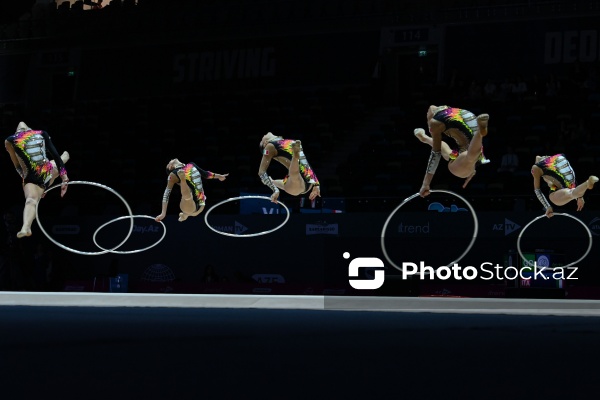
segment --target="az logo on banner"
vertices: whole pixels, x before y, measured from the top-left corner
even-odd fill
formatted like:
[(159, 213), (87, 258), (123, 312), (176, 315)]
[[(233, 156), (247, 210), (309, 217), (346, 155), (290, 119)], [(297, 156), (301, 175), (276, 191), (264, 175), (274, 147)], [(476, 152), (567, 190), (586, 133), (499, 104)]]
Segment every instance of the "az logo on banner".
[(493, 231), (504, 231), (504, 235), (506, 236), (516, 231), (522, 227), (518, 224), (506, 218), (505, 219), (504, 223), (496, 224), (493, 225)]

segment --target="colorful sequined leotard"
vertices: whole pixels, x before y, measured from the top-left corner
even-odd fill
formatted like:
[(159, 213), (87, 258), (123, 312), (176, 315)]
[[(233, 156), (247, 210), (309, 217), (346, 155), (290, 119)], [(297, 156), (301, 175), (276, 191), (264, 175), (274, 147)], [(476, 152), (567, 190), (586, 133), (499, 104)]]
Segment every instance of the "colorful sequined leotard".
[[(454, 149), (449, 157), (451, 161), (455, 160), (459, 154), (468, 150), (468, 146), (474, 136), (474, 132), (478, 130), (477, 117), (471, 112), (467, 110), (445, 106), (442, 106), (432, 118), (445, 124), (446, 130), (443, 132), (448, 136), (453, 138), (459, 146), (458, 149)], [(483, 147), (482, 145), (479, 161), (483, 163), (489, 162), (483, 154)], [(463, 138), (456, 137), (457, 134), (462, 134)], [(450, 129), (456, 129), (451, 131), (449, 132)]]
[[(543, 175), (550, 176), (557, 180), (562, 186), (562, 188), (572, 189), (577, 186), (576, 182), (575, 173), (564, 154), (558, 154), (544, 158), (539, 162), (535, 164), (538, 167), (543, 170)], [(561, 188), (547, 181), (551, 191), (554, 191)]]
[[(300, 173), (305, 182), (305, 190), (302, 194), (307, 193), (314, 186), (318, 186), (319, 182), (313, 170), (309, 164), (301, 147), (299, 155), (299, 167)], [(274, 146), (277, 151), (277, 157), (281, 156), (291, 161), (293, 156), (292, 144), (294, 143), (294, 140), (288, 139), (276, 139), (269, 142)], [(283, 180), (284, 185), (289, 177), (287, 174)]]
[(189, 187), (192, 193), (194, 201), (196, 205), (196, 211), (198, 211), (201, 207), (205, 205), (206, 197), (203, 189), (202, 178), (209, 179), (214, 179), (215, 174), (211, 172), (202, 170), (194, 162), (188, 163), (182, 167), (174, 169), (169, 175), (169, 179), (179, 180), (177, 173), (180, 169), (184, 171), (186, 179), (186, 183)]
[(59, 175), (61, 176), (67, 173), (64, 164), (51, 140), (50, 136), (47, 132), (38, 130), (26, 130), (14, 134), (8, 137), (6, 141), (10, 142), (13, 146), (20, 165), (20, 173), (23, 179), (23, 184), (32, 183), (44, 189), (47, 189), (52, 179), (53, 164), (47, 157), (46, 152), (47, 150), (59, 169)]

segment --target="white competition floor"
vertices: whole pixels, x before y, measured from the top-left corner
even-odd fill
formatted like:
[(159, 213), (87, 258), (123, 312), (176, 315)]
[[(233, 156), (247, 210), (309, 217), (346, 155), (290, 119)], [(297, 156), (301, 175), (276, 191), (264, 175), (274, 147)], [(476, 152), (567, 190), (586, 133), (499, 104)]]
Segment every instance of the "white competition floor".
[(221, 295), (142, 293), (98, 293), (76, 292), (0, 292), (0, 306), (40, 306), (87, 307), (213, 308), (314, 310), (384, 311), (482, 314), (549, 315), (600, 316), (600, 300), (509, 299), (495, 298), (406, 297), (342, 296)]

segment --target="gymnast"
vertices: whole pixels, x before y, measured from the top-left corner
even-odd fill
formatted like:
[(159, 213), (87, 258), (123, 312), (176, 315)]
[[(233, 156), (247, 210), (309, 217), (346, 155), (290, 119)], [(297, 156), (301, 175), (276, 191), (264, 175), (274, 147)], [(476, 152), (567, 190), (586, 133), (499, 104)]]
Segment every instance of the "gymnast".
[(166, 167), (168, 176), (167, 185), (163, 195), (162, 206), (162, 212), (154, 219), (158, 222), (165, 218), (169, 199), (171, 191), (175, 184), (179, 184), (181, 192), (180, 211), (178, 221), (183, 222), (189, 217), (194, 217), (200, 214), (204, 210), (206, 198), (203, 187), (202, 179), (217, 179), (223, 182), (229, 174), (218, 174), (203, 170), (194, 163), (190, 163), (184, 164), (176, 158), (169, 161)]
[(585, 203), (583, 196), (587, 190), (592, 189), (594, 185), (600, 179), (596, 176), (589, 176), (585, 183), (577, 185), (574, 171), (564, 154), (558, 154), (551, 156), (535, 156), (535, 163), (532, 167), (531, 172), (533, 176), (534, 187), (534, 191), (538, 199), (545, 209), (545, 215), (550, 219), (553, 215), (553, 208), (550, 204), (541, 190), (541, 178), (548, 184), (550, 191), (549, 197), (551, 202), (557, 206), (562, 206), (573, 200), (577, 201), (577, 211), (581, 211)]
[[(309, 198), (312, 202), (318, 195), (320, 198), (320, 184), (313, 170), (309, 164), (303, 151), (302, 144), (300, 140), (285, 139), (270, 132), (263, 136), (260, 142), (260, 148), (262, 153), (262, 157), (259, 169), (258, 174), (263, 184), (269, 187), (273, 192), (270, 200), (276, 204), (280, 193), (280, 189), (291, 195), (296, 196), (305, 194), (310, 191)], [(288, 170), (288, 174), (282, 179), (273, 179), (266, 173), (270, 163), (273, 159), (285, 166)]]
[[(418, 128), (414, 130), (414, 135), (422, 142), (431, 146), (432, 148), (422, 186), (419, 192), (420, 196), (424, 197), (430, 194), (430, 185), (441, 157), (448, 161), (449, 172), (460, 178), (466, 178), (462, 188), (465, 188), (476, 172), (476, 164), (486, 164), (491, 161), (485, 158), (483, 153), (482, 138), (487, 135), (489, 115), (484, 113), (476, 117), (473, 113), (467, 110), (445, 106), (439, 106), (431, 105), (427, 113), (427, 120), (430, 136), (426, 134), (424, 129)], [(458, 149), (451, 149), (449, 145), (441, 139), (443, 133), (455, 140)]]
[(23, 224), (16, 238), (30, 237), (32, 233), (31, 226), (35, 218), (37, 205), (47, 189), (51, 186), (56, 178), (60, 176), (62, 181), (61, 188), (61, 198), (66, 194), (69, 181), (65, 167), (65, 163), (69, 160), (69, 153), (65, 151), (59, 155), (48, 133), (42, 130), (34, 130), (28, 127), (24, 122), (20, 122), (17, 127), (16, 133), (5, 139), (5, 147), (8, 152), (16, 170), (22, 179), (22, 183), (25, 199), (25, 204), (23, 212)]

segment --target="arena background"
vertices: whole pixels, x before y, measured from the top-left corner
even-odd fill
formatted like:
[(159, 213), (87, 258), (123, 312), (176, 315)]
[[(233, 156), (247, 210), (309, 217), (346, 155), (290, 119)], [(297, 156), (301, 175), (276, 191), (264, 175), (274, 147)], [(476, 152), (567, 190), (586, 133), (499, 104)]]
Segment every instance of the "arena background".
[[(99, 10), (90, 1), (5, 0), (0, 3), (0, 130), (10, 136), (20, 121), (49, 132), (59, 151), (70, 151), (69, 179), (105, 184), (125, 198), (137, 219), (118, 221), (98, 231), (97, 243), (110, 249), (132, 232), (121, 251), (158, 245), (132, 254), (79, 255), (58, 247), (34, 224), (32, 238), (16, 240), (24, 198), (9, 158), (2, 157), (3, 178), (0, 277), (0, 391), (4, 399), (49, 397), (76, 398), (412, 398), (584, 399), (597, 392), (596, 375), (599, 283), (597, 243), (577, 266), (576, 280), (405, 280), (384, 255), (382, 241), (393, 262), (421, 262), (442, 267), (466, 249), (473, 238), (474, 221), (461, 199), (442, 193), (409, 202), (388, 221), (389, 213), (420, 188), (429, 149), (413, 137), (413, 128), (425, 126), (425, 113), (430, 104), (447, 104), (490, 115), (490, 131), (483, 144), (491, 164), (481, 166), (466, 190), (442, 163), (433, 181), (433, 189), (453, 191), (465, 197), (477, 212), (478, 236), (460, 266), (525, 266), (514, 251), (520, 234), (526, 262), (560, 267), (586, 254), (588, 243), (600, 234), (600, 195), (588, 191), (584, 211), (576, 213), (574, 203), (557, 209), (578, 217), (581, 223), (560, 215), (523, 228), (543, 211), (533, 192), (530, 168), (536, 154), (566, 153), (581, 181), (598, 171), (600, 105), (598, 21), (600, 2), (593, 0), (414, 1), (364, 0), (301, 1), (297, 0), (104, 0)], [(178, 223), (178, 194), (173, 193), (164, 226), (151, 221), (159, 212), (165, 184), (165, 164), (174, 156), (217, 173), (231, 173), (225, 182), (206, 181), (207, 209), (221, 201), (241, 195), (269, 194), (257, 175), (260, 139), (267, 131), (299, 139), (322, 184), (322, 197), (314, 202), (281, 194), (281, 200), (291, 211), (289, 222), (275, 233), (251, 238), (233, 238), (210, 231), (202, 217)], [(51, 238), (81, 251), (97, 252), (93, 238), (99, 226), (128, 213), (118, 196), (98, 186), (72, 185), (64, 199), (51, 190), (40, 204), (40, 222)], [(281, 208), (264, 201), (228, 203), (210, 214), (212, 225), (226, 232), (245, 234), (273, 228), (286, 218)], [(378, 256), (384, 263), (385, 283), (369, 293), (351, 288), (347, 276), (352, 260)], [(510, 147), (519, 158), (517, 170), (499, 173), (500, 160)], [(364, 267), (360, 279), (370, 279), (379, 272)], [(286, 172), (274, 164), (272, 177)]]
[[(484, 141), (486, 155), (494, 162), (478, 168), (478, 175), (465, 190), (442, 164), (434, 180), (434, 188), (454, 190), (470, 199), (480, 218), (480, 239), (470, 253), (473, 263), (485, 262), (492, 238), (510, 239), (492, 255), (500, 264), (515, 245), (519, 230), (541, 210), (532, 193), (529, 167), (536, 153), (565, 152), (581, 180), (596, 171), (598, 140), (595, 133), (599, 102), (596, 83), (599, 48), (594, 3), (535, 2), (479, 6), (430, 4), (402, 5), (391, 2), (334, 2), (327, 4), (281, 1), (256, 3), (152, 2), (109, 2), (99, 11), (82, 2), (34, 3), (16, 20), (3, 24), (1, 60), (4, 85), (0, 91), (3, 131), (9, 134), (20, 120), (51, 133), (60, 151), (67, 150), (73, 155), (68, 167), (70, 179), (99, 182), (117, 190), (131, 205), (136, 215), (158, 215), (164, 186), (164, 164), (173, 157), (197, 162), (202, 168), (231, 175), (225, 183), (205, 182), (209, 205), (242, 194), (268, 194), (256, 175), (260, 155), (255, 144), (268, 131), (303, 140), (305, 151), (322, 182), (322, 198), (315, 203), (282, 196), (294, 215), (281, 231), (263, 238), (274, 248), (292, 237), (303, 250), (293, 261), (265, 268), (252, 240), (223, 238), (206, 229), (201, 218), (181, 224), (171, 222), (177, 211), (176, 194), (170, 205), (166, 240), (149, 251), (128, 255), (76, 256), (48, 241), (34, 225), (34, 238), (16, 247), (34, 248), (40, 243), (55, 258), (53, 288), (89, 288), (92, 281), (116, 275), (127, 274), (132, 290), (143, 277), (143, 271), (158, 263), (173, 270), (180, 290), (207, 290), (197, 286), (208, 263), (231, 285), (258, 274), (281, 274), (287, 286), (300, 281), (323, 287), (322, 273), (330, 267), (323, 242), (334, 237), (342, 243), (360, 233), (378, 243), (386, 213), (419, 189), (427, 148), (413, 138), (412, 129), (424, 125), (424, 114), (429, 104), (450, 104), (491, 115), (489, 136)], [(41, 214), (60, 239), (83, 241), (71, 247), (96, 251), (88, 237), (105, 221), (119, 216), (118, 199), (108, 191), (78, 187), (71, 188), (72, 201), (49, 195)], [(4, 267), (2, 288), (35, 290), (30, 268)], [(23, 194), (11, 189), (7, 173), (7, 192), (3, 199), (5, 213), (20, 217)], [(578, 284), (596, 286), (596, 246), (580, 266), (585, 272)], [(596, 193), (588, 192), (586, 210), (578, 215), (597, 236)], [(519, 168), (510, 174), (496, 171), (507, 145), (519, 156)], [(566, 242), (586, 239), (584, 228), (563, 222)], [(528, 84), (526, 93), (502, 93), (503, 82)], [(14, 250), (8, 264), (31, 264), (26, 251)], [(200, 243), (198, 256), (169, 250), (176, 244), (193, 248)], [(545, 245), (531, 247), (563, 254), (565, 244)], [(331, 225), (337, 228), (308, 234), (306, 226)], [(482, 87), (488, 80), (496, 83), (496, 94), (483, 94)], [(106, 216), (97, 223), (84, 228), (85, 217)], [(78, 236), (53, 225), (76, 225)], [(438, 237), (425, 237), (427, 246), (440, 246)], [(304, 265), (303, 256), (315, 258), (312, 271)], [(136, 219), (136, 228), (151, 224), (150, 219)], [(380, 246), (374, 246), (371, 256), (381, 256)], [(260, 213), (271, 205), (263, 204), (251, 212)], [(273, 165), (272, 176), (286, 172)], [(221, 246), (232, 250), (224, 260)], [(566, 259), (578, 259), (573, 249)], [(559, 211), (574, 212), (569, 204)], [(557, 81), (556, 93), (548, 91)]]

